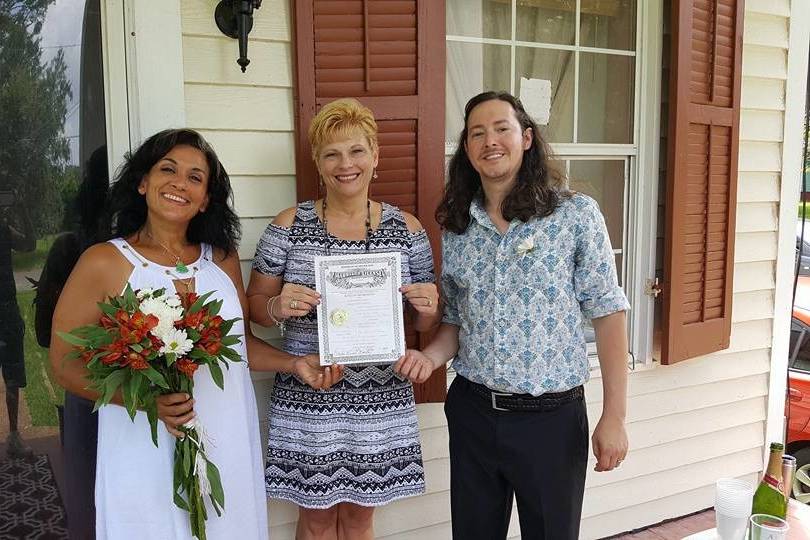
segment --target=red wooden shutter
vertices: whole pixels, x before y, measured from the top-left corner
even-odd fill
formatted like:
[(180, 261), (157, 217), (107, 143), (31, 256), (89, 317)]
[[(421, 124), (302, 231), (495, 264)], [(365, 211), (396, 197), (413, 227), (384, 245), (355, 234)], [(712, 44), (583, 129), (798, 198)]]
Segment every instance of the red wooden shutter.
[(672, 0), (672, 49), (668, 146), (663, 322), (662, 363), (668, 364), (727, 348), (730, 342), (739, 125), (744, 0)]
[[(379, 178), (371, 184), (371, 197), (397, 206), (417, 216), (427, 231), (438, 265), (440, 250), (440, 230), (433, 217), (444, 187), (445, 17), (443, 0), (296, 0), (294, 5), (296, 60), (296, 143), (297, 193), (299, 201), (318, 198), (318, 179), (307, 138), (308, 127), (316, 111), (326, 103), (340, 97), (356, 97), (372, 110), (378, 123), (380, 149)], [(443, 401), (446, 389), (446, 373), (438, 369), (431, 379), (416, 389), (417, 402)], [(410, 346), (418, 345), (416, 333), (409, 329), (405, 332)]]

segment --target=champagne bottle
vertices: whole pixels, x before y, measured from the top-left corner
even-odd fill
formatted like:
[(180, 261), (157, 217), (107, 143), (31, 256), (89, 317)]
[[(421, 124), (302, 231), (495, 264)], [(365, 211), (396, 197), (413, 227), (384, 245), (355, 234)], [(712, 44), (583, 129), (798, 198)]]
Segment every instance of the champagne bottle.
[(787, 509), (787, 501), (784, 495), (783, 489), (782, 468), (782, 459), (784, 447), (781, 443), (771, 443), (770, 448), (770, 455), (766, 471), (753, 497), (752, 514), (766, 514), (780, 518), (785, 520)]

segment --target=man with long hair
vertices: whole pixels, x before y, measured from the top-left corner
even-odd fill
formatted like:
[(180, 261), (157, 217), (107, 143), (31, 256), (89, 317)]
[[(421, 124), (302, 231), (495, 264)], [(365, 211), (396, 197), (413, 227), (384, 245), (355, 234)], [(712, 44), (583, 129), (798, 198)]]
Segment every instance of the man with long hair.
[(435, 339), (422, 352), (408, 351), (395, 368), (415, 382), (425, 381), (433, 369), (452, 359), (457, 375), (448, 392), (445, 408), (450, 438), (452, 527), (455, 540), (505, 539), (515, 496), (523, 539), (578, 539), (588, 453), (588, 423), (583, 387), (590, 373), (583, 322), (592, 320), (602, 372), (603, 412), (592, 437), (597, 472), (617, 468), (628, 451), (625, 421), (627, 373), (626, 297), (617, 282), (614, 258), (603, 217), (592, 198), (567, 190), (565, 178), (550, 164), (550, 155), (537, 127), (516, 98), (506, 92), (486, 92), (473, 97), (465, 107), (465, 125), (450, 165), (446, 192), (437, 212), (437, 219), (444, 230), (442, 284), (444, 317)]

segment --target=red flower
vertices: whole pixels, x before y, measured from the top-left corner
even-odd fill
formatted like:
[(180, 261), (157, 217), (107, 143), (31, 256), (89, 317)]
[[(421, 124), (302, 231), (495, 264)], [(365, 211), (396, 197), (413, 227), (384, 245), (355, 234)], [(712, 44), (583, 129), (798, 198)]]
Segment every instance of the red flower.
[(204, 348), (209, 355), (213, 356), (217, 355), (221, 347), (221, 341), (214, 341), (204, 345)]
[(101, 357), (102, 363), (109, 366), (121, 359), (128, 352), (128, 346), (126, 340), (121, 339), (101, 348), (109, 353)]
[(189, 328), (198, 328), (206, 315), (206, 310), (201, 310), (195, 313), (187, 313), (184, 318), (182, 322), (182, 327)]
[(184, 357), (176, 361), (177, 369), (183, 373), (190, 378), (193, 378), (194, 373), (199, 366), (191, 360), (185, 357)]
[(116, 321), (112, 318), (105, 314), (101, 317), (100, 322), (101, 326), (106, 329), (110, 329), (115, 327), (117, 325)]
[(133, 351), (132, 351), (127, 355), (126, 362), (130, 368), (136, 370), (146, 370), (149, 366), (148, 362), (145, 357), (138, 353)]
[(199, 298), (197, 294), (193, 292), (186, 293), (188, 294), (181, 295), (181, 299), (183, 307), (187, 309), (196, 302), (198, 298)]

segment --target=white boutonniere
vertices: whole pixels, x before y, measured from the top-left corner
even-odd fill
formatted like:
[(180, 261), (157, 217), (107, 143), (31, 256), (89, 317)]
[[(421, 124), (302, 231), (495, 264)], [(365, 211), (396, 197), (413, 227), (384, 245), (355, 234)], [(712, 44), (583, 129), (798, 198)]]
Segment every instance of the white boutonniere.
[(524, 256), (533, 250), (535, 246), (534, 237), (530, 236), (521, 241), (516, 247), (516, 251), (520, 256)]

